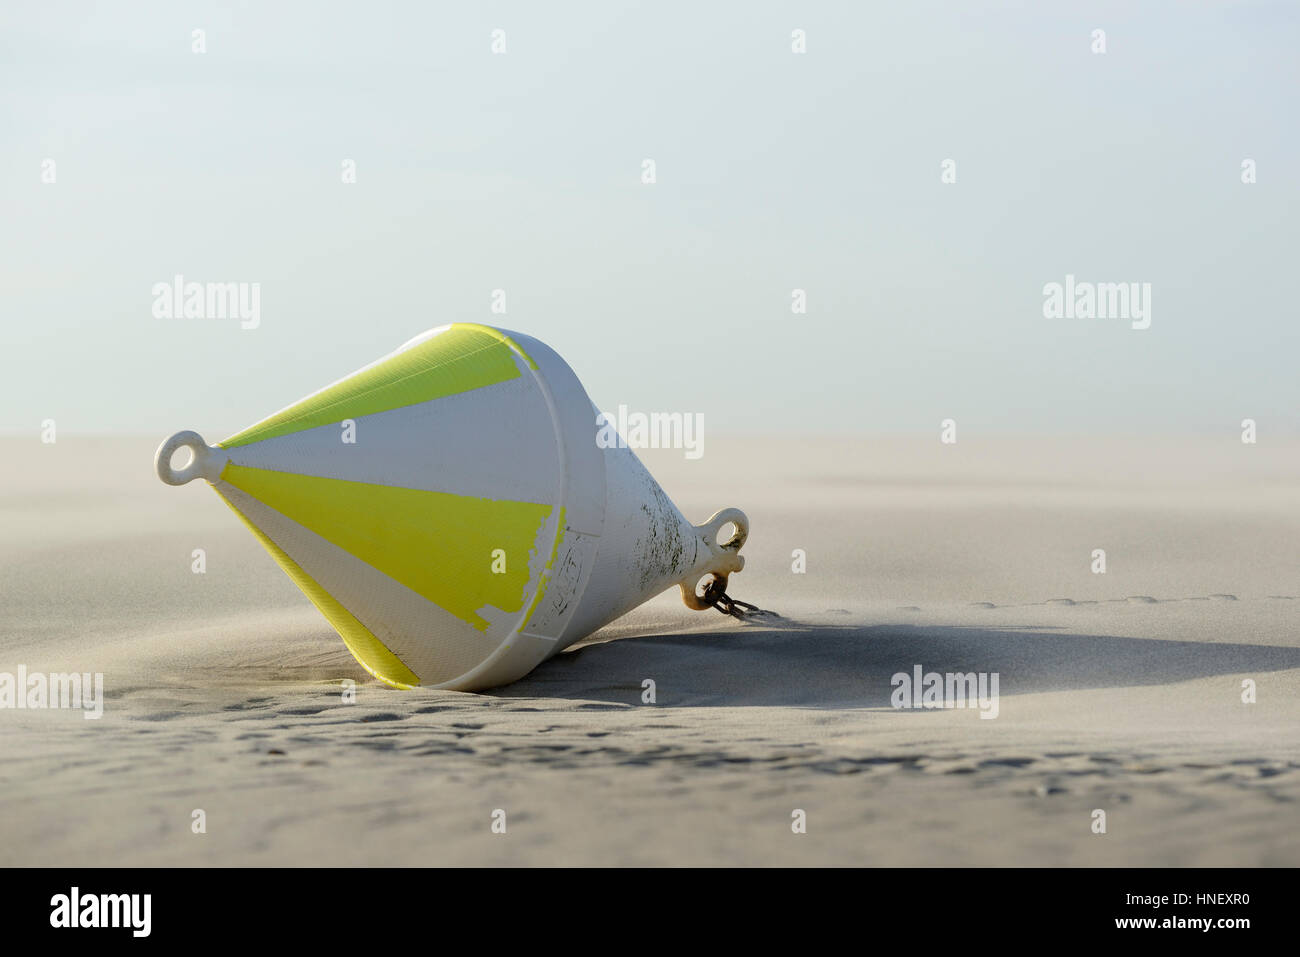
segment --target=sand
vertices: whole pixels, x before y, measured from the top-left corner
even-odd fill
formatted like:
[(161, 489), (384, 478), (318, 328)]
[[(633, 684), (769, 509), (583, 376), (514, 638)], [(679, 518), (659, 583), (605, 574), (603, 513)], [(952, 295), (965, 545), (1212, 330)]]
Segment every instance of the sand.
[[(1205, 439), (977, 438), (942, 447), (935, 437), (794, 440), (711, 436), (703, 460), (650, 451), (642, 457), (686, 514), (698, 522), (726, 504), (745, 508), (752, 522), (747, 569), (732, 579), (732, 594), (780, 612), (780, 618), (740, 623), (662, 596), (511, 686), (484, 694), (389, 690), (369, 679), (323, 620), (208, 488), (162, 486), (150, 469), (157, 437), (0, 439), (1, 670), (104, 672), (104, 717), (59, 710), (0, 710), (0, 865), (310, 865), (369, 864), (1300, 865), (1300, 441), (1241, 445), (1233, 432)], [(923, 670), (999, 674), (998, 717), (970, 709), (894, 709), (891, 675)], [(206, 574), (191, 572), (193, 549), (206, 550)], [(1095, 548), (1106, 549), (1107, 573), (1090, 570)], [(806, 573), (791, 571), (793, 550), (806, 551)], [(656, 703), (642, 703), (643, 680), (655, 681)], [(807, 833), (792, 833), (794, 810), (805, 812)], [(343, 701), (343, 680), (356, 681), (356, 703)], [(1256, 703), (1242, 702), (1243, 680), (1255, 682)], [(1093, 833), (1094, 811), (1106, 812), (1106, 833)], [(505, 834), (492, 832), (495, 810), (505, 811)]]

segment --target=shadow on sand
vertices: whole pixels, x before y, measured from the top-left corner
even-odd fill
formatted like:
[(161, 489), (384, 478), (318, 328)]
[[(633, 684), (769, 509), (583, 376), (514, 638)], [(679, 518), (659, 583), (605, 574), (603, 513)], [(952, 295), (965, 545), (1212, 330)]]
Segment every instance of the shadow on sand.
[(551, 659), (522, 680), (487, 694), (503, 697), (561, 697), (639, 705), (643, 679), (654, 678), (660, 706), (786, 706), (816, 708), (890, 707), (891, 676), (920, 664), (926, 672), (999, 672), (1001, 694), (1162, 685), (1220, 675), (1253, 674), (1300, 667), (1300, 649), (1267, 645), (1190, 642), (1062, 633), (1038, 629), (996, 629), (950, 626), (816, 626), (790, 621), (776, 627), (746, 626), (690, 634), (631, 636), (580, 645)]

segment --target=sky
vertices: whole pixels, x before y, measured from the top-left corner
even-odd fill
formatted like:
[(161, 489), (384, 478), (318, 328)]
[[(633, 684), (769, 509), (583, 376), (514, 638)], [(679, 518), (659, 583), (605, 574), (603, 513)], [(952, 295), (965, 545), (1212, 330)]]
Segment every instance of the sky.
[[(0, 25), (0, 433), (34, 435), (52, 418), (62, 433), (166, 434), (190, 427), (218, 440), (382, 356), (424, 330), (455, 321), (485, 322), (541, 338), (569, 361), (600, 408), (701, 413), (713, 434), (935, 433), (951, 417), (964, 433), (1236, 434), (1247, 416), (1265, 433), (1300, 435), (1300, 310), (1296, 293), (1300, 238), (1300, 5), (1291, 2), (1005, 3), (526, 2), (512, 3), (6, 3)], [(1076, 281), (1151, 284), (1149, 328), (1118, 318), (1045, 317), (1044, 285)], [(196, 282), (259, 284), (259, 321), (157, 315), (155, 288), (179, 275)], [(794, 290), (805, 290), (806, 312), (793, 312)]]

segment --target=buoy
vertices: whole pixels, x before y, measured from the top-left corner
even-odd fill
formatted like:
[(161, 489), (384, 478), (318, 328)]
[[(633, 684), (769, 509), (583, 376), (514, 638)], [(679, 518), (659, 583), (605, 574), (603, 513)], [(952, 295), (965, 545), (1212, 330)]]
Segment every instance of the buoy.
[[(691, 609), (715, 606), (730, 574), (741, 570), (749, 520), (736, 508), (723, 509), (697, 527), (686, 520), (630, 448), (598, 445), (598, 412), (571, 368), (551, 348), (528, 336), (478, 324), (457, 323), (430, 330), (394, 352), (211, 447), (190, 430), (164, 440), (154, 458), (158, 476), (172, 486), (203, 478), (213, 487), (341, 636), (353, 655), (373, 676), (392, 686), (479, 690), (516, 680), (553, 655), (675, 584)], [(173, 468), (173, 454), (185, 447), (193, 453), (186, 467)]]

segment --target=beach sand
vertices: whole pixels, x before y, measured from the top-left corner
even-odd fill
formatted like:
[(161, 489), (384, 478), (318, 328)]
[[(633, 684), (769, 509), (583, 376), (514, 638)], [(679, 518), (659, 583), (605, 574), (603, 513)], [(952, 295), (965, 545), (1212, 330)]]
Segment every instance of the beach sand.
[[(367, 677), (328, 625), (216, 496), (201, 483), (169, 489), (152, 474), (153, 438), (0, 439), (0, 671), (103, 672), (106, 702), (99, 721), (75, 711), (0, 710), (0, 863), (8, 865), (335, 865), (368, 864), (1300, 865), (1300, 441), (1243, 444), (1230, 432), (1205, 440), (977, 438), (943, 447), (936, 436), (808, 440), (710, 437), (703, 460), (659, 450), (641, 456), (686, 515), (698, 523), (723, 505), (744, 508), (752, 523), (745, 571), (731, 578), (731, 595), (777, 611), (781, 618), (747, 622), (685, 609), (674, 591), (663, 595), (512, 685), (483, 694), (390, 690)], [(972, 709), (894, 709), (891, 676), (923, 671), (998, 673), (998, 717)], [(1092, 573), (1093, 549), (1106, 550), (1106, 574)], [(193, 574), (191, 553), (206, 551), (206, 574)], [(793, 550), (806, 552), (806, 573), (792, 572)], [(343, 701), (343, 679), (356, 681), (356, 703)], [(806, 813), (806, 833), (791, 832), (795, 809)], [(654, 680), (656, 703), (642, 703), (644, 680)], [(1244, 680), (1255, 682), (1256, 703), (1242, 702)], [(505, 811), (506, 833), (492, 832), (495, 810)], [(1093, 833), (1094, 811), (1105, 811), (1106, 833)], [(206, 833), (192, 831), (195, 810), (203, 810)]]

